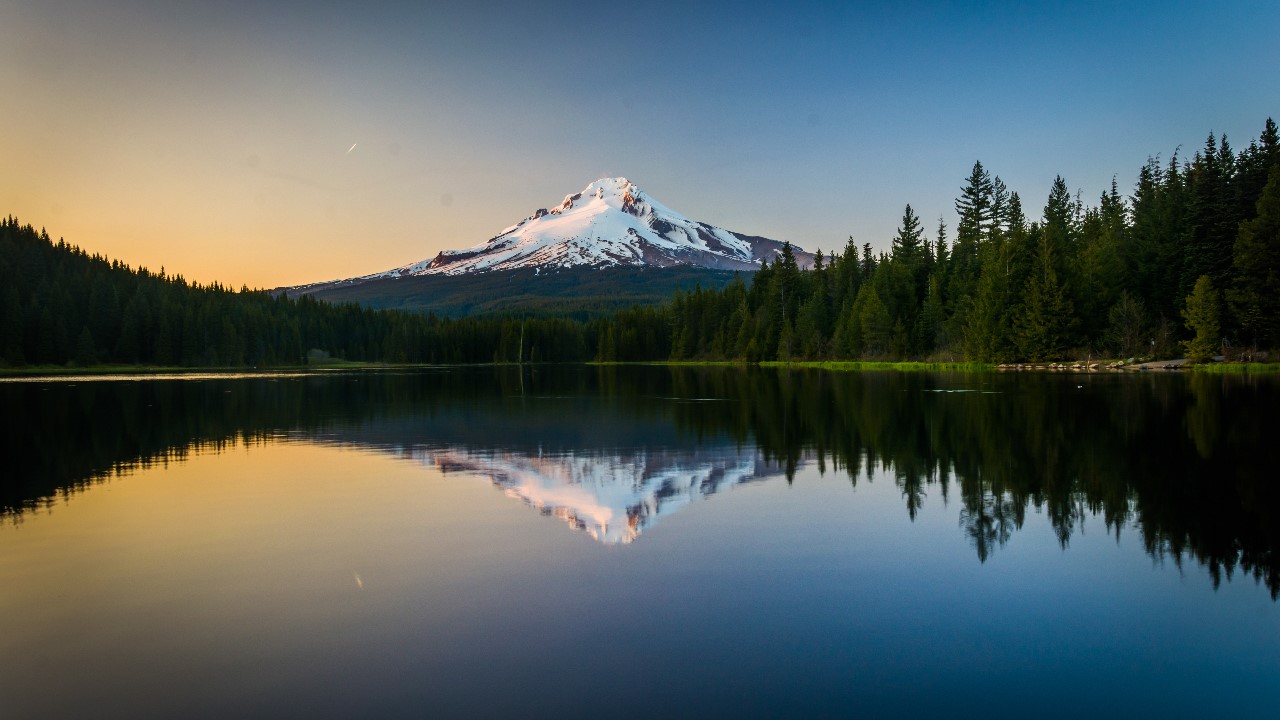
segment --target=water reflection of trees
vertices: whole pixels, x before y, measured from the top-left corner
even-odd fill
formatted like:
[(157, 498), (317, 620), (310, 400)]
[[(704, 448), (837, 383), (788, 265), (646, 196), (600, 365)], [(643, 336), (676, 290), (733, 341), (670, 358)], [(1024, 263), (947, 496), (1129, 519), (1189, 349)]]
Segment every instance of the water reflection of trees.
[(735, 368), (542, 367), (537, 369), (489, 368), (398, 375), (385, 373), (245, 380), (0, 384), (0, 407), (11, 430), (0, 437), (7, 468), (0, 486), (0, 515), (15, 516), (133, 467), (179, 459), (196, 450), (235, 441), (259, 442), (285, 433), (319, 437), (339, 426), (350, 441), (389, 445), (428, 442), (482, 445), (500, 437), (504, 446), (591, 448), (707, 442), (754, 444), (792, 480), (801, 464), (813, 461), (822, 472), (844, 473), (852, 484), (871, 474), (892, 478), (910, 517), (958, 492), (959, 524), (983, 561), (1024, 526), (1028, 510), (1046, 515), (1064, 547), (1093, 515), (1112, 533), (1137, 532), (1153, 557), (1196, 558), (1217, 582), (1238, 572), (1249, 573), (1280, 594), (1276, 552), (1280, 507), (1275, 470), (1280, 464), (1280, 384), (1275, 379), (1200, 375), (1125, 376), (856, 373)]
[(0, 385), (0, 407), (10, 431), (0, 434), (0, 450), (6, 466), (0, 485), (0, 516), (19, 517), (23, 511), (43, 507), (98, 482), (157, 463), (184, 460), (191, 452), (219, 449), (233, 442), (260, 442), (284, 432), (312, 432), (338, 423), (355, 422), (372, 416), (411, 412), (429, 399), (439, 402), (455, 401), (466, 392), (458, 384), (439, 381), (429, 375), (412, 382), (399, 382), (393, 377), (335, 375), (328, 377), (271, 377), (231, 380), (176, 380), (89, 382), (8, 383)]
[(631, 376), (619, 386), (614, 376), (578, 366), (542, 366), (534, 368), (495, 367), (398, 373), (366, 372), (304, 376), (263, 376), (237, 379), (0, 383), (0, 412), (9, 431), (0, 434), (0, 455), (7, 465), (0, 475), (0, 517), (20, 518), (23, 512), (50, 505), (89, 486), (152, 464), (183, 460), (193, 452), (221, 448), (232, 442), (254, 443), (289, 434), (322, 438), (336, 429), (353, 442), (383, 445), (437, 442), (482, 445), (500, 438), (504, 443), (534, 447), (602, 447), (647, 441), (657, 445), (676, 441), (678, 432), (656, 397), (671, 395), (671, 382), (661, 374), (647, 373)]
[(687, 369), (676, 382), (688, 393), (748, 398), (731, 417), (694, 405), (683, 407), (680, 422), (697, 427), (733, 422), (735, 435), (754, 437), (765, 453), (794, 468), (807, 451), (848, 473), (855, 483), (863, 465), (889, 467), (912, 519), (933, 494), (944, 498), (953, 481), (960, 494), (960, 524), (983, 561), (1023, 526), (1029, 509), (1046, 515), (1063, 547), (1096, 514), (1113, 535), (1132, 527), (1153, 557), (1194, 558), (1205, 565), (1216, 583), (1241, 571), (1267, 584), (1274, 598), (1280, 591), (1280, 568), (1275, 551), (1280, 523), (1280, 504), (1276, 468), (1280, 466), (1279, 383), (1273, 378), (1195, 374), (1176, 376), (929, 374), (746, 370), (713, 373)]

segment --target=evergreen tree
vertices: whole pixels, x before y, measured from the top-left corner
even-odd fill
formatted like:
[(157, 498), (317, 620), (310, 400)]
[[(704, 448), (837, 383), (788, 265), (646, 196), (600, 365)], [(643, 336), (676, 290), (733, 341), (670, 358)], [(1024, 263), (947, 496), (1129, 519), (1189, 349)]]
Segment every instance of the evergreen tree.
[(938, 223), (936, 242), (934, 243), (935, 257), (935, 266), (941, 270), (949, 266), (950, 256), (947, 241), (947, 228), (944, 218), (940, 215)]
[[(1032, 280), (1038, 280), (1046, 293), (1061, 291), (1064, 297), (1073, 301), (1073, 308), (1086, 304), (1079, 279), (1080, 263), (1078, 243), (1079, 229), (1077, 222), (1078, 203), (1074, 201), (1063, 178), (1057, 175), (1053, 183), (1045, 206), (1040, 241), (1044, 248), (1037, 248), (1037, 264), (1049, 262), (1049, 267), (1033, 267)], [(1068, 324), (1064, 324), (1056, 329), (1064, 334), (1059, 339), (1064, 345), (1076, 339), (1068, 335)], [(1053, 274), (1053, 291), (1049, 287), (1048, 270)]]
[(1020, 355), (1028, 360), (1035, 361), (1061, 358), (1066, 348), (1073, 312), (1071, 302), (1058, 279), (1055, 258), (1055, 247), (1052, 236), (1043, 229), (1032, 227), (1032, 235), (1038, 238), (1033, 268), (1019, 313), (1014, 322), (1015, 338)]
[(1268, 117), (1263, 131), (1257, 140), (1252, 142), (1237, 158), (1234, 196), (1237, 204), (1236, 218), (1238, 222), (1246, 222), (1256, 217), (1256, 207), (1273, 167), (1280, 163), (1280, 140), (1277, 136), (1277, 129), (1275, 121)]
[(794, 316), (794, 307), (799, 301), (800, 272), (790, 242), (784, 242), (782, 249), (775, 263), (775, 279), (781, 289), (783, 306), (790, 311), (783, 315), (789, 317)]
[(893, 326), (888, 310), (872, 285), (867, 284), (859, 295), (859, 306), (858, 317), (862, 342), (862, 354), (871, 357), (883, 357), (888, 351)]
[(1183, 290), (1182, 271), (1186, 256), (1186, 187), (1176, 151), (1166, 166), (1162, 166), (1157, 158), (1150, 158), (1140, 171), (1138, 181), (1131, 199), (1131, 223), (1123, 239), (1122, 259), (1124, 268), (1125, 285), (1144, 301), (1152, 314), (1167, 321), (1175, 316), (1188, 290)]
[(830, 292), (827, 286), (827, 271), (824, 266), (821, 251), (816, 254), (813, 270), (811, 274), (811, 287), (808, 296), (799, 308), (795, 327), (797, 351), (801, 357), (808, 359), (818, 359), (826, 354), (827, 339), (831, 333), (831, 326), (829, 315)]
[(1101, 194), (1099, 208), (1086, 210), (1080, 233), (1081, 249), (1077, 272), (1079, 288), (1077, 305), (1084, 335), (1089, 338), (1101, 338), (1106, 326), (1108, 309), (1113, 306), (1124, 281), (1124, 262), (1121, 254), (1126, 226), (1124, 202), (1119, 196), (1114, 178), (1110, 192)]
[(1005, 269), (998, 248), (992, 247), (987, 249), (975, 295), (962, 322), (963, 342), (966, 358), (982, 362), (991, 362), (1002, 358), (1004, 340), (1008, 333), (1004, 325), (1007, 293)]
[(1185, 307), (1182, 314), (1188, 328), (1194, 335), (1192, 339), (1184, 342), (1188, 357), (1191, 361), (1202, 362), (1208, 360), (1216, 354), (1220, 340), (1220, 304), (1218, 294), (1209, 275), (1202, 275), (1197, 280), (1192, 293), (1186, 299)]
[(84, 325), (79, 333), (74, 355), (74, 361), (81, 366), (87, 366), (95, 363), (97, 354), (95, 345), (91, 334), (88, 327)]
[(1143, 302), (1126, 291), (1122, 291), (1118, 299), (1108, 312), (1108, 327), (1105, 337), (1108, 346), (1125, 358), (1137, 356), (1145, 350), (1145, 340), (1148, 334), (1146, 314)]
[(1139, 171), (1138, 178), (1131, 200), (1132, 220), (1121, 250), (1124, 272), (1124, 285), (1132, 290), (1140, 297), (1153, 297), (1157, 274), (1156, 260), (1159, 235), (1156, 226), (1157, 205), (1160, 198), (1163, 171), (1157, 159), (1150, 157)]
[(891, 258), (896, 262), (911, 266), (924, 265), (924, 248), (923, 229), (910, 204), (906, 204), (901, 223), (892, 241), (891, 252)]
[(941, 341), (941, 333), (944, 310), (942, 295), (942, 285), (941, 278), (935, 273), (930, 276), (926, 296), (915, 326), (913, 343), (916, 353), (921, 357), (926, 358), (930, 356), (939, 345)]
[(975, 249), (989, 231), (993, 221), (994, 186), (989, 174), (983, 167), (980, 161), (976, 161), (955, 205), (959, 218), (956, 246), (971, 246)]
[(1003, 305), (999, 302), (1004, 293), (1000, 274), (988, 268), (980, 276), (976, 295), (963, 319), (962, 330), (964, 353), (967, 358), (981, 362), (991, 362), (1001, 358), (1001, 342), (1006, 333), (1001, 324)]
[(1262, 163), (1269, 168), (1273, 168), (1280, 163), (1280, 133), (1277, 128), (1277, 124), (1272, 118), (1268, 118), (1265, 123), (1264, 130), (1259, 139), (1259, 149), (1263, 158)]
[[(831, 352), (834, 357), (842, 359), (853, 359), (860, 356), (862, 348), (859, 311), (860, 306), (855, 299), (850, 298), (843, 304), (834, 324)], [(860, 289), (859, 295), (863, 294)]]
[(1271, 169), (1270, 177), (1257, 204), (1255, 219), (1241, 224), (1234, 246), (1233, 263), (1236, 280), (1226, 293), (1230, 307), (1247, 341), (1255, 347), (1280, 348), (1280, 163)]
[(1055, 269), (1062, 270), (1061, 264), (1069, 263), (1072, 258), (1076, 236), (1075, 218), (1076, 214), (1075, 205), (1065, 182), (1061, 176), (1055, 176), (1044, 210), (1044, 216), (1042, 228), (1045, 242), (1050, 245), (1053, 252), (1057, 257)]
[(851, 235), (847, 241), (843, 253), (833, 258), (831, 265), (831, 288), (833, 296), (832, 301), (835, 307), (841, 307), (846, 299), (851, 301), (856, 295), (862, 279), (861, 263), (859, 257), (859, 249)]
[(1186, 235), (1182, 283), (1187, 288), (1202, 275), (1209, 275), (1216, 286), (1223, 286), (1229, 273), (1238, 222), (1233, 192), (1234, 157), (1230, 152), (1225, 135), (1220, 146), (1210, 132), (1203, 151), (1196, 154), (1191, 165), (1189, 178), (1191, 197)]
[(954, 315), (963, 314), (967, 309), (966, 304), (975, 292), (980, 271), (979, 246), (987, 236), (992, 222), (993, 185), (989, 175), (980, 162), (975, 163), (960, 196), (954, 204), (959, 217), (956, 241), (950, 252), (950, 260), (948, 298), (949, 310)]
[(1010, 204), (1011, 196), (1010, 192), (1000, 177), (996, 176), (992, 182), (991, 207), (991, 221), (986, 233), (986, 239), (990, 240), (1007, 231), (1010, 225)]

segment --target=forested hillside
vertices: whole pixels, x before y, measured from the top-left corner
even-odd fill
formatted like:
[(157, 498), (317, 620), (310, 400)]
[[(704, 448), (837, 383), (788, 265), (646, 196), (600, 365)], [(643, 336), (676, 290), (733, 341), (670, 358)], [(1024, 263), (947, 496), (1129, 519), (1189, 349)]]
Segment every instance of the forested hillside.
[[(1061, 176), (1054, 181), (1041, 210), (1032, 212), (1020, 196), (976, 162), (955, 203), (959, 220), (952, 243), (942, 220), (930, 241), (921, 220), (907, 204), (890, 252), (877, 254), (850, 239), (843, 253), (820, 260), (812, 272), (800, 271), (788, 254), (758, 272), (749, 287), (734, 283), (722, 291), (678, 294), (673, 302), (672, 358), (819, 359), (965, 359), (979, 361), (1042, 360), (1074, 355), (1213, 355), (1225, 350), (1280, 347), (1280, 149), (1275, 122), (1268, 120), (1260, 137), (1236, 154), (1226, 139), (1210, 134), (1203, 148), (1185, 161), (1175, 153), (1166, 163), (1152, 157), (1140, 170), (1132, 195), (1126, 198), (1115, 184), (1092, 207), (1073, 194)], [(611, 331), (620, 343), (602, 342), (603, 356), (627, 359), (635, 356), (620, 340), (626, 331), (621, 326)]]
[(585, 342), (586, 328), (579, 322), (555, 318), (516, 320), (498, 317), (453, 319), (324, 303), (305, 297), (295, 299), (246, 288), (236, 291), (215, 284), (203, 286), (160, 272), (132, 268), (59, 241), (11, 217), (0, 221), (0, 362), (9, 365), (72, 364), (82, 366), (104, 363), (218, 367), (293, 365), (305, 362), (308, 354), (362, 361), (447, 363), (485, 362), (524, 359), (587, 360), (595, 351)]

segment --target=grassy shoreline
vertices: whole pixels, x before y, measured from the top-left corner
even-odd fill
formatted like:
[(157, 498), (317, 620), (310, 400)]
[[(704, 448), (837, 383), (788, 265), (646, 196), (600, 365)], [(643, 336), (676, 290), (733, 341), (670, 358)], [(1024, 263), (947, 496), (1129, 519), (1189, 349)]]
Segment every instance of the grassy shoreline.
[(1185, 369), (1195, 372), (1211, 374), (1280, 374), (1280, 363), (1224, 362), (1218, 363), (1188, 364)]

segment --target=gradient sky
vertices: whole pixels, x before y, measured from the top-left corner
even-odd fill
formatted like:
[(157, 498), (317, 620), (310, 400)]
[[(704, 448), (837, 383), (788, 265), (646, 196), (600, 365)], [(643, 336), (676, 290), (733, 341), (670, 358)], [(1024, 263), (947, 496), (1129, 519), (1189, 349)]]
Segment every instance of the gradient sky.
[(909, 201), (932, 232), (940, 215), (954, 228), (954, 200), (975, 159), (1003, 178), (1035, 218), (1057, 173), (1092, 203), (1115, 176), (1126, 194), (1147, 156), (1199, 149), (1209, 131), (1227, 134), (1237, 150), (1258, 136), (1268, 115), (1280, 117), (1280, 3), (796, 3), (525, 2), (403, 3), (8, 0), (0, 10), (0, 82), (8, 100), (0, 128), (0, 210), (93, 252), (204, 282), (270, 287), (372, 273), (478, 243), (603, 175), (625, 175), (662, 203), (697, 220), (824, 250), (842, 248), (847, 237), (885, 249)]

